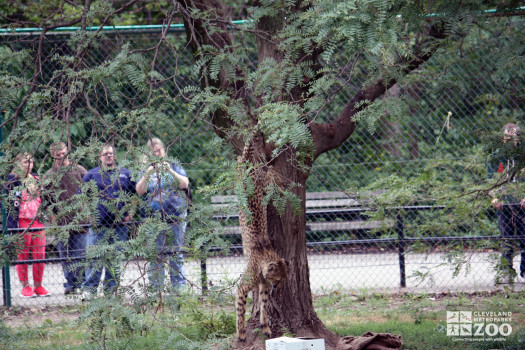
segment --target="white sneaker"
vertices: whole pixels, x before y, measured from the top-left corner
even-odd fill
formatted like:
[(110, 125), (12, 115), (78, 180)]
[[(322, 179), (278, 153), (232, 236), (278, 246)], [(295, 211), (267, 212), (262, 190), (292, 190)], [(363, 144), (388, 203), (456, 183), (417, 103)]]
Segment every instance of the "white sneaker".
[(501, 276), (497, 277), (496, 282), (496, 284), (512, 284), (513, 282), (513, 278), (511, 276), (507, 275), (503, 276)]
[(525, 283), (525, 271), (521, 273), (520, 273), (519, 277), (516, 279), (521, 283)]
[(93, 299), (94, 296), (95, 295), (87, 291), (83, 291), (80, 295), (80, 298), (82, 302), (87, 301)]

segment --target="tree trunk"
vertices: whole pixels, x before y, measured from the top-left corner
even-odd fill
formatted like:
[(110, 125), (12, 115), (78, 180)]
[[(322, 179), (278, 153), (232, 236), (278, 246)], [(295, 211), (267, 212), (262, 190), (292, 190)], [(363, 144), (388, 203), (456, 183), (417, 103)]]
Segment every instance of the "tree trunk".
[[(271, 205), (267, 208), (267, 221), (269, 244), (275, 252), (289, 263), (288, 277), (283, 289), (274, 289), (269, 299), (268, 314), (273, 338), (286, 332), (299, 336), (310, 336), (324, 338), (328, 350), (336, 347), (339, 337), (325, 327), (314, 311), (309, 278), (309, 271), (306, 253), (306, 229), (305, 206), (307, 171), (298, 165), (298, 156), (289, 148), (273, 160), (274, 144), (263, 139), (270, 135), (262, 135), (257, 152), (264, 156), (264, 162), (255, 161), (251, 164), (269, 162), (275, 172), (288, 182), (298, 184), (292, 191), (301, 199), (302, 213), (296, 216), (289, 203), (282, 217)], [(205, 66), (202, 71), (201, 84), (207, 88), (212, 87), (226, 93), (232, 100), (244, 105), (246, 118), (241, 122), (237, 122), (224, 107), (212, 113), (211, 120), (217, 134), (232, 144), (237, 155), (241, 155), (246, 144), (253, 135), (245, 136), (257, 131), (258, 120), (252, 109), (252, 103), (257, 109), (262, 103), (265, 94), (255, 95), (245, 83), (244, 70), (239, 68), (234, 71), (235, 80), (229, 79), (225, 69), (212, 78)], [(194, 0), (190, 2), (179, 0), (179, 12), (183, 15), (189, 47), (193, 49), (197, 59), (207, 62), (214, 55), (200, 48), (209, 46), (224, 54), (232, 54), (234, 37), (230, 35), (221, 9), (223, 4), (220, 0)], [(309, 120), (307, 125), (311, 133), (314, 151), (310, 163), (320, 155), (338, 147), (351, 136), (357, 124), (352, 117), (372, 103), (398, 81), (393, 77), (389, 77), (363, 87), (347, 104), (340, 115), (330, 122), (317, 122)], [(260, 63), (269, 58), (282, 63), (283, 53), (280, 47), (280, 29), (285, 23), (284, 12), (280, 11), (273, 15), (265, 16), (256, 21), (257, 58)], [(430, 58), (439, 45), (434, 39), (444, 37), (444, 27), (440, 23), (435, 27), (431, 25), (425, 26), (425, 38), (417, 42), (412, 54), (399, 58), (400, 74), (407, 74), (419, 67)], [(259, 328), (258, 292), (254, 291), (252, 315), (246, 327), (247, 341), (234, 343), (234, 349), (265, 349), (263, 338), (252, 331)], [(318, 77), (305, 76), (291, 90), (276, 94), (273, 102), (287, 101), (291, 104), (303, 105), (309, 96), (309, 81)], [(317, 58), (322, 52), (322, 47), (313, 47), (307, 52), (297, 52), (296, 63), (311, 62), (313, 71), (320, 73), (320, 62)], [(305, 10), (303, 2), (296, 1), (294, 7), (298, 12)], [(206, 13), (195, 17), (194, 13)], [(260, 1), (255, 1), (253, 5), (258, 6)]]
[[(334, 348), (339, 338), (336, 334), (326, 328), (314, 311), (309, 278), (309, 270), (306, 252), (306, 219), (305, 214), (306, 182), (308, 175), (289, 162), (291, 154), (279, 158), (272, 164), (276, 173), (289, 181), (301, 185), (294, 188), (294, 192), (301, 200), (301, 212), (297, 214), (288, 202), (284, 215), (280, 216), (272, 205), (268, 206), (267, 220), (268, 224), (268, 232), (271, 243), (276, 252), (288, 262), (289, 270), (288, 278), (283, 288), (273, 290), (270, 296), (267, 309), (273, 338), (289, 332), (295, 336), (303, 336), (319, 338), (324, 338), (328, 349)], [(247, 323), (247, 338), (246, 342), (235, 341), (234, 349), (265, 349), (264, 336), (253, 331), (260, 328), (259, 321), (258, 292), (254, 290), (251, 316)]]

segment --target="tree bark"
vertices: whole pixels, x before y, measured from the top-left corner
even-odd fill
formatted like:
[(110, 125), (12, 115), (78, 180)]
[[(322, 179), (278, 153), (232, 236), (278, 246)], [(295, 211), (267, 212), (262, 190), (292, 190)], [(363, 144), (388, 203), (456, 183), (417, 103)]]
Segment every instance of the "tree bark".
[[(294, 156), (292, 150), (285, 154), (278, 157), (272, 165), (275, 172), (281, 177), (299, 184), (293, 191), (301, 200), (301, 209), (299, 215), (294, 211), (289, 202), (283, 215), (279, 216), (274, 206), (268, 205), (268, 233), (273, 249), (288, 262), (289, 270), (288, 278), (283, 287), (272, 291), (267, 308), (272, 333), (272, 337), (278, 337), (288, 332), (297, 336), (324, 338), (328, 349), (334, 348), (339, 338), (336, 334), (329, 330), (317, 316), (314, 309), (309, 278), (309, 269), (306, 251), (306, 224), (305, 215), (306, 181), (309, 174), (301, 171), (299, 167), (291, 165), (289, 159)], [(252, 331), (259, 328), (259, 320), (258, 293), (254, 290), (251, 316), (247, 323), (247, 338), (246, 342), (235, 341), (234, 349), (265, 349), (263, 336)]]

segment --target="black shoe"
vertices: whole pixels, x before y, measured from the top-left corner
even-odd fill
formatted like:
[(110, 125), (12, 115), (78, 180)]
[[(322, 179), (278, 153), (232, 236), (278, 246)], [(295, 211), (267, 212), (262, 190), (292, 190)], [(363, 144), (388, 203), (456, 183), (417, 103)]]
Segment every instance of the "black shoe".
[(75, 294), (75, 288), (73, 287), (65, 287), (64, 294), (67, 295)]

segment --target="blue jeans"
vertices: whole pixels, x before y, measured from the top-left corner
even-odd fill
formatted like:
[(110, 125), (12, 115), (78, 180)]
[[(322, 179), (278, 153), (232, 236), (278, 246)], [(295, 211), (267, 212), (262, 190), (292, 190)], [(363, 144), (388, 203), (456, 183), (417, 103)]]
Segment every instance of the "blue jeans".
[[(70, 231), (69, 236), (66, 242), (60, 241), (58, 242), (57, 247), (60, 258), (75, 258), (84, 256), (85, 252), (85, 233), (76, 231)], [(82, 268), (78, 266), (80, 260), (75, 260), (71, 261), (64, 261), (61, 263), (66, 281), (64, 284), (64, 288), (80, 288), (83, 280), (82, 272)], [(76, 268), (72, 267), (77, 264)]]
[(181, 254), (181, 250), (184, 240), (184, 234), (186, 223), (175, 223), (170, 224), (171, 230), (171, 235), (167, 235), (165, 231), (159, 234), (156, 240), (156, 244), (158, 252), (157, 262), (152, 262), (149, 267), (148, 272), (149, 280), (152, 286), (157, 289), (162, 288), (165, 277), (164, 265), (165, 261), (169, 256), (169, 268), (170, 280), (173, 287), (176, 288), (182, 287), (185, 283), (185, 277), (183, 269), (183, 255)]
[[(96, 261), (88, 262), (86, 269), (85, 278), (82, 288), (83, 290), (95, 293), (101, 279), (102, 273), (102, 267), (105, 267), (104, 291), (110, 292), (116, 286), (120, 276), (120, 263), (111, 257), (105, 258)], [(113, 244), (116, 242), (122, 242), (127, 241), (129, 229), (124, 225), (119, 225), (112, 228), (98, 229), (100, 230), (94, 231), (91, 227), (86, 237), (86, 251), (89, 252), (90, 247), (96, 245), (100, 242), (104, 244)]]

